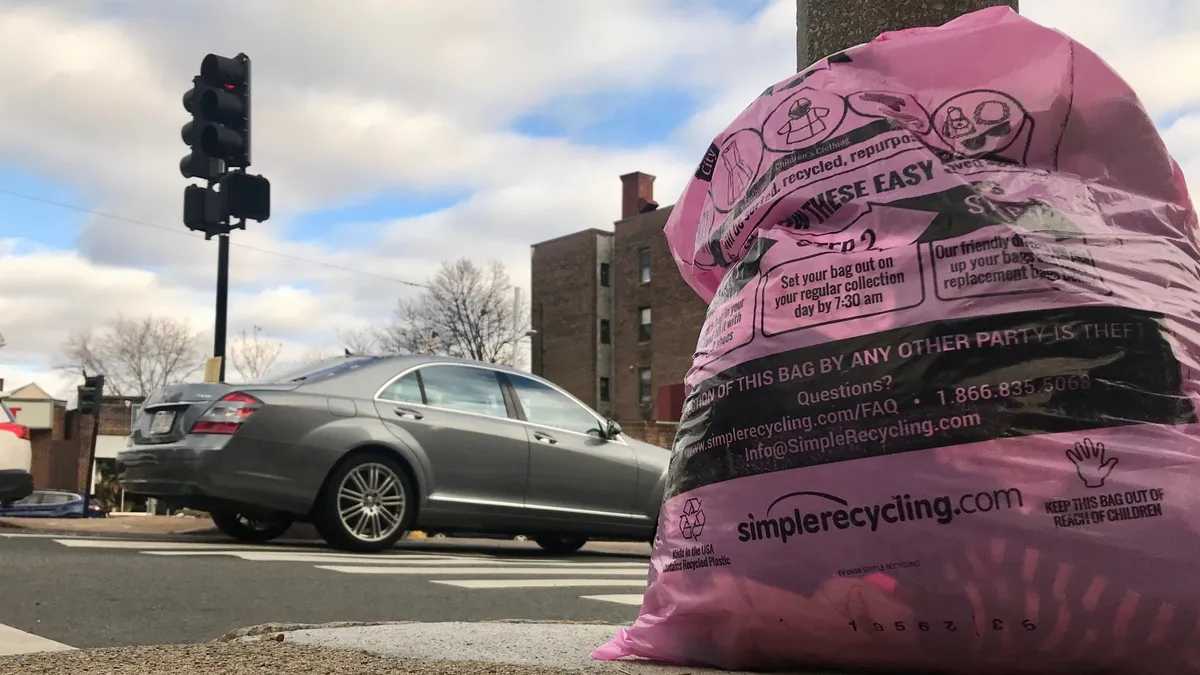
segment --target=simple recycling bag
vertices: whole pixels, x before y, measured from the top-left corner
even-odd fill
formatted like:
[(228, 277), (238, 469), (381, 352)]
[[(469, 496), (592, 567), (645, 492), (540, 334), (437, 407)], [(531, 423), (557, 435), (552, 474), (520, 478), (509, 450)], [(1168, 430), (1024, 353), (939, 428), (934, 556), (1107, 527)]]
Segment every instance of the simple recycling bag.
[(1200, 429), (1196, 415), (1200, 309), (1197, 219), (1182, 176), (1132, 89), (1089, 49), (1004, 7), (982, 10), (938, 27), (896, 32), (823, 60), (763, 92), (708, 148), (665, 227), (680, 273), (710, 305), (693, 360), (641, 616), (593, 654), (602, 660), (634, 656), (681, 664), (746, 669), (811, 668), (970, 673), (1200, 673)]

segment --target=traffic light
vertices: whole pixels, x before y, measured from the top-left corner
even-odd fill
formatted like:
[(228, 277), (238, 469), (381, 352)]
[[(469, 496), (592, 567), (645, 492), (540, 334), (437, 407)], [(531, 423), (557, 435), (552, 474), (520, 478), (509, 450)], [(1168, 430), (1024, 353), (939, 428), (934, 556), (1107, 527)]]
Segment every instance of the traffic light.
[[(180, 170), (185, 178), (199, 178), (208, 182), (207, 186), (189, 186), (185, 188), (183, 218), (186, 228), (205, 233), (206, 239), (244, 227), (244, 219), (266, 221), (270, 213), (270, 183), (266, 178), (245, 173), (251, 162), (251, 120), (250, 83), (251, 61), (244, 53), (231, 58), (209, 53), (202, 61), (199, 74), (193, 78), (193, 87), (183, 97), (184, 106), (193, 119), (182, 128), (181, 136), (192, 151), (180, 161)], [(231, 219), (239, 219), (238, 224), (231, 224)]]
[(202, 61), (200, 75), (193, 77), (193, 87), (183, 97), (184, 108), (192, 115), (192, 120), (181, 129), (182, 140), (191, 148), (191, 153), (181, 161), (180, 169), (184, 177), (215, 180), (232, 167), (244, 169), (250, 165), (250, 83), (251, 61), (245, 54), (229, 58), (209, 53)]
[(221, 195), (210, 187), (205, 187), (190, 185), (185, 188), (183, 222), (188, 229), (203, 232), (207, 240), (216, 235), (228, 233), (232, 228), (228, 225), (228, 220), (224, 213)]
[(83, 414), (94, 415), (99, 413), (103, 394), (103, 389), (106, 378), (102, 375), (89, 376), (85, 375), (84, 380), (84, 384), (78, 387), (78, 410)]
[(204, 232), (206, 240), (218, 234), (226, 234), (235, 229), (244, 228), (244, 224), (230, 224), (230, 218), (266, 221), (270, 214), (270, 182), (264, 177), (238, 171), (220, 176), (215, 187), (204, 187), (192, 185), (185, 188), (183, 222), (189, 229)]
[(265, 177), (241, 172), (225, 174), (219, 181), (219, 193), (227, 215), (234, 218), (255, 220), (260, 222), (270, 219), (270, 183)]

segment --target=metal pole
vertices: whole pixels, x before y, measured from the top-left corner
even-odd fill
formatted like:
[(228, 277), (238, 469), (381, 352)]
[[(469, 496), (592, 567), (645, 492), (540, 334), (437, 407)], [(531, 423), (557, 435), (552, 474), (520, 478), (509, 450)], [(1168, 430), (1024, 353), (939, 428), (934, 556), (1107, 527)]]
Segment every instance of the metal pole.
[(227, 323), (228, 282), (229, 270), (229, 234), (220, 234), (218, 238), (218, 255), (213, 356), (221, 358), (218, 381), (224, 382), (226, 369), (225, 358)]
[(862, 43), (869, 42), (883, 32), (921, 26), (937, 26), (964, 14), (991, 6), (1007, 5), (1018, 11), (1020, 0), (941, 0), (934, 2), (919, 0), (797, 0), (797, 73), (817, 60)]

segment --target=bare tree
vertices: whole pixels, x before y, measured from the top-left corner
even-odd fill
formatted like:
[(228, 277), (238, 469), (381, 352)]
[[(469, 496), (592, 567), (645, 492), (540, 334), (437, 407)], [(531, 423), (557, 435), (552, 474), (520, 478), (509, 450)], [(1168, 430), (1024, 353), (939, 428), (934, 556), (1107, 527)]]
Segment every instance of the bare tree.
[(106, 375), (106, 393), (121, 396), (145, 396), (166, 384), (181, 382), (202, 369), (204, 356), (199, 342), (200, 332), (192, 329), (187, 322), (168, 317), (152, 316), (134, 319), (118, 315), (99, 329), (73, 334), (62, 348), (67, 369), (75, 372)]
[(7, 343), (6, 342), (4, 338), (3, 334), (0, 334), (0, 348), (1, 348), (5, 347)]
[(469, 259), (464, 258), (451, 262), (443, 262), (427, 289), (415, 297), (402, 299), (398, 303), (393, 324), (378, 331), (377, 340), (381, 351), (385, 353), (416, 353), (431, 352), (488, 362), (510, 364), (516, 351), (513, 347), (526, 332), (527, 323), (525, 303), (514, 295), (514, 289), (504, 265), (494, 261), (481, 268)]
[(344, 352), (354, 355), (367, 355), (375, 353), (380, 349), (380, 332), (369, 328), (359, 328), (355, 329), (344, 329), (336, 331), (337, 338), (342, 343)]
[(259, 381), (263, 375), (271, 369), (278, 359), (283, 347), (282, 343), (264, 338), (262, 328), (254, 325), (249, 333), (244, 328), (230, 346), (229, 353), (229, 359), (231, 364), (245, 380), (252, 382)]

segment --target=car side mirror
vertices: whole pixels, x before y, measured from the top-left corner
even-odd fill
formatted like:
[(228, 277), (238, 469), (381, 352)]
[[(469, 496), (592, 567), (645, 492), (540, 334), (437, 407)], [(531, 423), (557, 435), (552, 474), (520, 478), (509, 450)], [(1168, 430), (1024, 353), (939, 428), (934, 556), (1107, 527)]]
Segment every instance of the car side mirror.
[(607, 420), (606, 424), (605, 433), (608, 438), (613, 439), (619, 436), (622, 432), (621, 426), (616, 422), (612, 420)]

